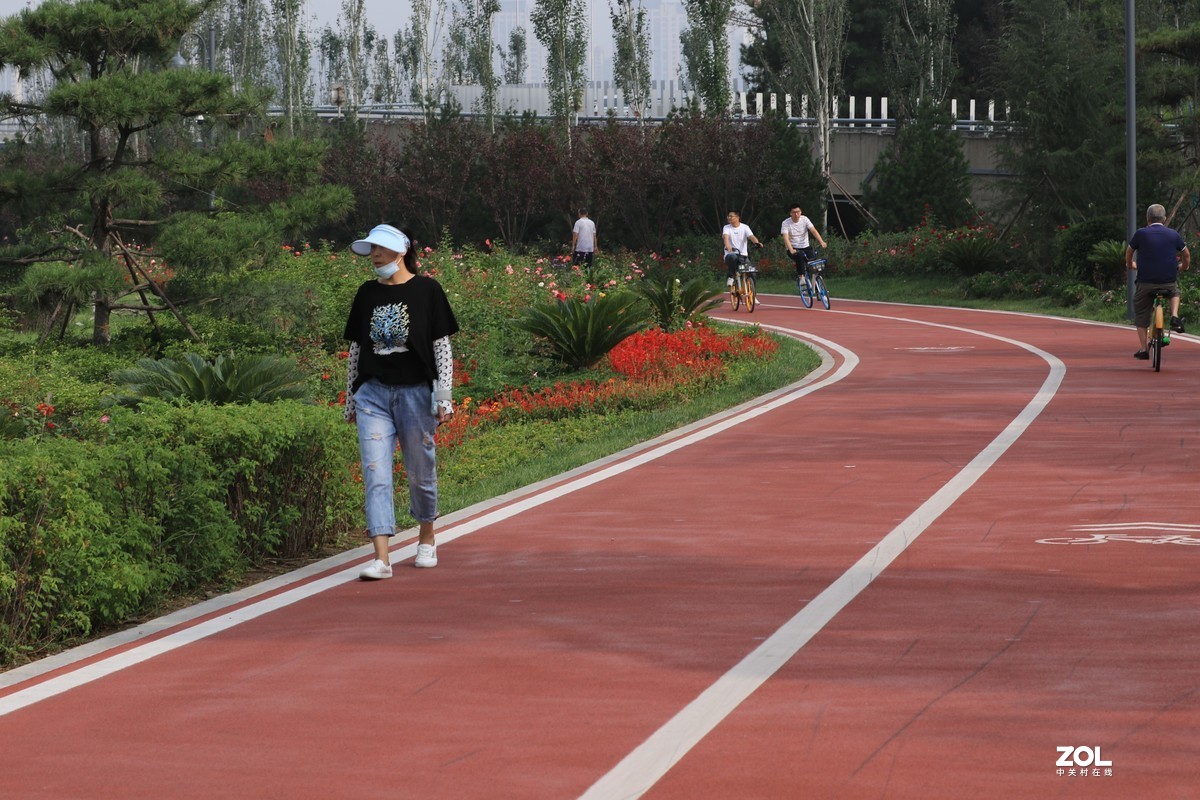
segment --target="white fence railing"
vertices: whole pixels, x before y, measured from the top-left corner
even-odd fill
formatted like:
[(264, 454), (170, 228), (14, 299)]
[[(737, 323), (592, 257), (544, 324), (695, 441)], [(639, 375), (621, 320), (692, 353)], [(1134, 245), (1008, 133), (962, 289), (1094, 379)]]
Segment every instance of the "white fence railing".
[[(734, 91), (730, 111), (739, 117), (752, 118), (768, 110), (782, 111), (798, 125), (812, 125), (815, 121), (815, 114), (808, 97), (755, 92)], [(584, 100), (575, 117), (580, 124), (612, 118), (625, 122), (639, 121), (639, 109), (629, 103), (618, 87), (608, 81), (596, 81), (585, 84)], [(894, 128), (897, 122), (889, 113), (888, 97), (850, 97), (834, 98), (830, 110), (831, 124), (836, 128)], [(1009, 109), (994, 102), (969, 99), (963, 102), (951, 100), (950, 111), (959, 130), (986, 132), (1009, 127)], [(542, 118), (551, 116), (549, 90), (543, 83), (498, 87), (497, 104), (499, 113), (530, 114)], [(643, 113), (646, 121), (661, 121), (674, 111), (689, 108), (695, 96), (674, 81), (652, 82), (648, 105)], [(365, 104), (358, 109), (358, 117), (370, 119), (419, 116), (422, 112), (417, 105), (409, 103), (388, 104)], [(482, 98), (482, 86), (451, 86), (448, 91), (466, 115), (478, 113)], [(327, 105), (315, 109), (322, 118), (344, 114), (346, 109)]]

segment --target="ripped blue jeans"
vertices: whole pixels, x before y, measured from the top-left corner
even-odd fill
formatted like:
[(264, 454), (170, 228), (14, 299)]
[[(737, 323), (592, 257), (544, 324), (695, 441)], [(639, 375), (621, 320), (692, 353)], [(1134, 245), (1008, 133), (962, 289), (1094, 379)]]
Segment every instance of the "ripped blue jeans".
[(372, 379), (363, 384), (354, 395), (365, 495), (366, 522), (369, 536), (395, 535), (396, 525), (393, 491), (394, 455), (398, 441), (407, 477), (410, 493), (409, 513), (421, 523), (437, 519), (437, 484), (434, 436), (438, 420), (431, 412), (431, 387), (427, 385), (389, 386)]

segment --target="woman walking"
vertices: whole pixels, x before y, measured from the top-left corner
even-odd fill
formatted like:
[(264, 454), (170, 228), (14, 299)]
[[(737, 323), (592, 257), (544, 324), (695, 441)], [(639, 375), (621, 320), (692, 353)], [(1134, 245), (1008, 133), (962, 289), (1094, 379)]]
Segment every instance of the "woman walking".
[(388, 540), (397, 533), (393, 494), (393, 458), (398, 442), (410, 489), (410, 514), (420, 523), (415, 567), (433, 568), (438, 564), (433, 521), (438, 517), (434, 434), (438, 425), (454, 413), (451, 397), (452, 355), (449, 337), (458, 330), (456, 319), (442, 288), (434, 279), (417, 273), (417, 262), (410, 235), (390, 225), (377, 225), (366, 237), (351, 244), (352, 252), (370, 258), (378, 277), (361, 285), (351, 306), (344, 335), (350, 342), (346, 418), (357, 423), (364, 485), (367, 532), (374, 547), (375, 559), (359, 573), (363, 580), (378, 580), (392, 577)]

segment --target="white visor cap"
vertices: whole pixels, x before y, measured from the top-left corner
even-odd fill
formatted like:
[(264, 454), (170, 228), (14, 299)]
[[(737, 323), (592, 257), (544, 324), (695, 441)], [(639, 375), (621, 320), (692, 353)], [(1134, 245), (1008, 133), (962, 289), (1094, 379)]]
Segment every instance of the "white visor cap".
[(409, 239), (403, 232), (391, 225), (382, 224), (374, 227), (364, 239), (354, 241), (351, 245), (351, 250), (356, 254), (364, 256), (369, 255), (372, 245), (378, 245), (399, 254), (406, 253), (410, 245)]

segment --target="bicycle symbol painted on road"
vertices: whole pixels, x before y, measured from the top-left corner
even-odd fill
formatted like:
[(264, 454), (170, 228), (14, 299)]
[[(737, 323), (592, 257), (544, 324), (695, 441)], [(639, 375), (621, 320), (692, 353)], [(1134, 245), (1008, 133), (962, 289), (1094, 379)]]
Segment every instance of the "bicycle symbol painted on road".
[(1169, 544), (1189, 546), (1200, 546), (1200, 525), (1150, 522), (1104, 524), (1075, 526), (1070, 531), (1088, 535), (1040, 539), (1036, 543), (1058, 545), (1085, 545), (1102, 544), (1110, 542), (1126, 542), (1144, 544)]

